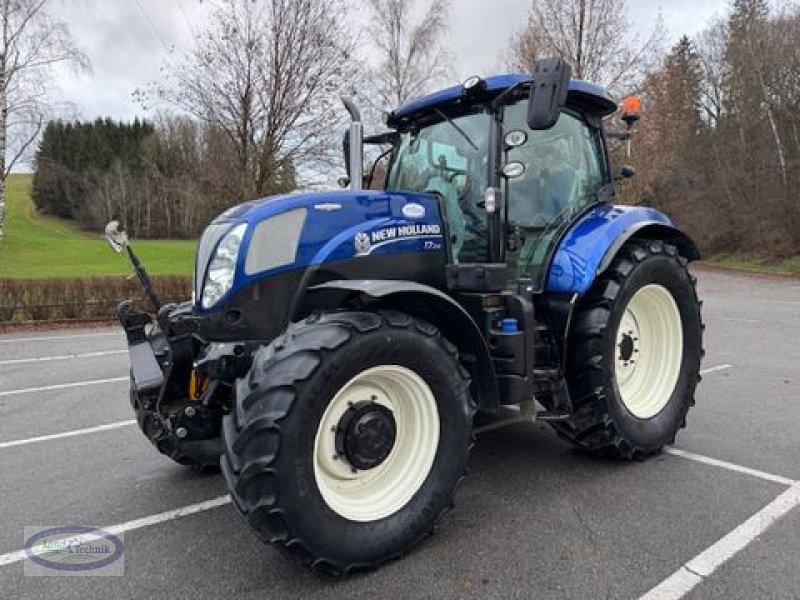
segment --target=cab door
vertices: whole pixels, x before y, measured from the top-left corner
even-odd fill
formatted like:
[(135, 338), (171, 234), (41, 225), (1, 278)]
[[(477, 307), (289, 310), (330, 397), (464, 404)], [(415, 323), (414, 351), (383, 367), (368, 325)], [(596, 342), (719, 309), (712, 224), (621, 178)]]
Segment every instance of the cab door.
[(531, 279), (534, 291), (542, 290), (552, 249), (562, 233), (584, 208), (599, 201), (603, 192), (611, 189), (600, 130), (593, 127), (576, 111), (564, 108), (557, 122), (551, 129), (533, 131), (528, 128), (526, 119), (527, 99), (506, 106), (504, 113), (504, 133), (505, 165), (519, 162), (523, 170), (518, 176), (505, 177), (505, 202), (506, 260), (508, 267), (508, 287), (515, 290), (519, 279)]

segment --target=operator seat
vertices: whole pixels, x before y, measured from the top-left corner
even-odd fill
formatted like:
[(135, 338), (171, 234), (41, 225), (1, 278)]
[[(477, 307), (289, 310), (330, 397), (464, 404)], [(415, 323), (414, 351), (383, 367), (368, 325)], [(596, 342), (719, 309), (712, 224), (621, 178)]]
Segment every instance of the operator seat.
[(561, 169), (554, 171), (545, 171), (542, 175), (543, 196), (541, 200), (540, 213), (546, 218), (548, 223), (552, 221), (567, 207), (574, 203), (579, 184), (579, 178), (574, 168), (564, 165)]

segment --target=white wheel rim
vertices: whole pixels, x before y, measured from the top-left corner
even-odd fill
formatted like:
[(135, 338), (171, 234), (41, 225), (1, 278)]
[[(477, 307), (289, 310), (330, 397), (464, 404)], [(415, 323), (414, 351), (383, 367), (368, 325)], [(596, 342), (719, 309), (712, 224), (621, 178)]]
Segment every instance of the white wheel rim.
[[(330, 508), (346, 519), (365, 522), (378, 520), (394, 514), (409, 502), (428, 476), (437, 452), (440, 432), (439, 415), (434, 395), (425, 381), (410, 369), (395, 365), (385, 365), (365, 370), (349, 381), (333, 398), (323, 414), (315, 439), (313, 463), (316, 483), (323, 498)], [(344, 455), (337, 455), (336, 442), (336, 428), (351, 405), (366, 401), (383, 405), (391, 411), (395, 422), (396, 435), (393, 447), (383, 462), (371, 469), (356, 471)]]
[(657, 284), (650, 284), (643, 287), (634, 294), (624, 312), (617, 331), (614, 362), (616, 383), (623, 403), (630, 413), (639, 419), (649, 419), (661, 412), (667, 404), (675, 388), (679, 376), (683, 354), (683, 336), (680, 312), (672, 294), (664, 287)]

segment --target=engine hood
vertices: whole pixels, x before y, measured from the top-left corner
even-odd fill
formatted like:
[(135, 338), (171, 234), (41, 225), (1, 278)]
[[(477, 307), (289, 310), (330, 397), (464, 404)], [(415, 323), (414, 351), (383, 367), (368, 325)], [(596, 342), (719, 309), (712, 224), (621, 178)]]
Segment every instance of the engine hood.
[(381, 204), (416, 202), (432, 198), (430, 194), (408, 192), (373, 190), (331, 190), (327, 191), (301, 192), (272, 196), (246, 202), (232, 207), (214, 219), (211, 223), (254, 223), (266, 218), (292, 209), (304, 207), (313, 211), (333, 214), (343, 210), (357, 210), (359, 206), (367, 205), (376, 208)]
[[(437, 198), (433, 195), (409, 192), (341, 190), (280, 195), (240, 204), (224, 212), (211, 223), (200, 240), (195, 267), (195, 310), (200, 313), (215, 311), (224, 306), (226, 298), (232, 296), (252, 282), (288, 271), (357, 258), (376, 255), (436, 251), (444, 252), (444, 226)], [(212, 309), (203, 309), (199, 303), (206, 270), (218, 244), (225, 234), (241, 224), (248, 225), (238, 255), (235, 280), (232, 289)], [(275, 266), (265, 254), (287, 255), (285, 259)], [(290, 222), (295, 231), (289, 235), (283, 221)], [(279, 247), (270, 244), (270, 239), (282, 239)], [(268, 265), (263, 270), (257, 265)]]

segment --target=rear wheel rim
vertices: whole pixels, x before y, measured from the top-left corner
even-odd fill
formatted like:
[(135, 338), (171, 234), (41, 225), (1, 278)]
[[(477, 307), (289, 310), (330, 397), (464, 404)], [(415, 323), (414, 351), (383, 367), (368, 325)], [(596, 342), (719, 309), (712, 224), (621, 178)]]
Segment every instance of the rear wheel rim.
[(631, 414), (640, 419), (650, 419), (660, 413), (667, 405), (676, 385), (680, 373), (683, 354), (683, 335), (681, 315), (674, 297), (665, 287), (658, 284), (649, 284), (638, 290), (630, 300), (621, 318), (616, 337), (614, 362), (616, 383), (622, 403)]
[[(383, 365), (362, 371), (339, 390), (327, 407), (320, 421), (315, 438), (313, 461), (315, 481), (322, 497), (330, 508), (346, 519), (365, 522), (378, 520), (393, 514), (405, 506), (422, 486), (433, 464), (437, 452), (440, 429), (438, 409), (433, 393), (425, 381), (415, 371), (396, 365)], [(392, 447), (387, 456), (377, 466), (367, 469), (356, 469), (348, 460), (346, 455), (337, 451), (337, 431), (349, 410), (365, 403), (375, 403), (390, 410), (396, 429)]]

